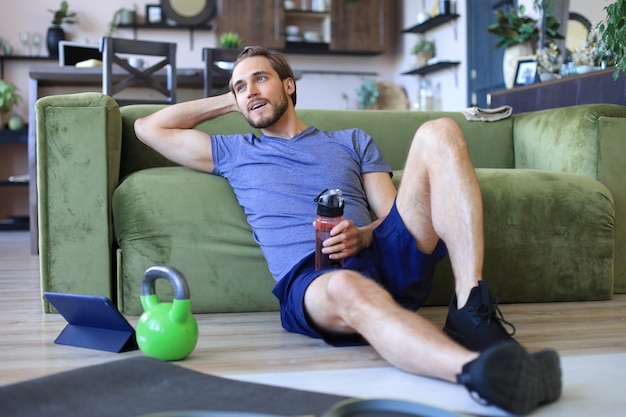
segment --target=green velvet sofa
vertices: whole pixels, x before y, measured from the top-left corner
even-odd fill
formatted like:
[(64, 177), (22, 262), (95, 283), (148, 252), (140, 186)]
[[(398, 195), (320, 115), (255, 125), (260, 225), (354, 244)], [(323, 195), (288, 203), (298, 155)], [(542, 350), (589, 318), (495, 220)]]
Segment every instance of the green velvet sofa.
[[(157, 110), (157, 106), (141, 105), (119, 108), (112, 99), (96, 92), (44, 97), (36, 104), (39, 233), (42, 291), (49, 291), (105, 295), (111, 297), (125, 314), (139, 314), (142, 273), (151, 265), (166, 264), (178, 268), (188, 279), (194, 312), (268, 311), (278, 308), (271, 291), (274, 283), (229, 184), (222, 178), (176, 166), (139, 142), (133, 131), (133, 120)], [(496, 122), (468, 121), (461, 112), (350, 111), (298, 110), (303, 120), (325, 130), (359, 126), (373, 135), (400, 182), (405, 157), (414, 132), (424, 121), (445, 116), (457, 120), (467, 138), (470, 154), (477, 169), (484, 201), (485, 229), (485, 277), (501, 302), (541, 302), (608, 299), (616, 292), (626, 292), (626, 167), (626, 107), (611, 105), (588, 105), (521, 114)], [(447, 304), (453, 287), (451, 267), (446, 258), (438, 269), (431, 304)], [(208, 133), (229, 133), (249, 131), (248, 125), (238, 114), (231, 114), (197, 126)], [(157, 292), (165, 301), (173, 297), (169, 282), (158, 279)]]

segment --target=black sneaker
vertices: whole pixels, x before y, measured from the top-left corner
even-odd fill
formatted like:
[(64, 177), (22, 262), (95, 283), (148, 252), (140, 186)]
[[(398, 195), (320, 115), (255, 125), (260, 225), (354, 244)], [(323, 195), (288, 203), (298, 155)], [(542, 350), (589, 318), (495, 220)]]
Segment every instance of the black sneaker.
[(456, 293), (451, 299), (447, 318), (443, 331), (455, 341), (470, 350), (479, 352), (493, 345), (504, 342), (515, 342), (512, 337), (515, 333), (515, 327), (504, 319), (497, 305), (497, 299), (492, 301), (486, 281), (479, 281), (478, 285), (471, 290), (467, 303), (461, 309), (457, 309), (457, 302)]
[(545, 350), (530, 355), (522, 346), (516, 343), (504, 343), (485, 350), (477, 359), (465, 365), (461, 374), (457, 376), (457, 381), (490, 405), (495, 405), (514, 414), (528, 414), (538, 407), (555, 401), (560, 397), (562, 388), (560, 361), (558, 354), (553, 350)]

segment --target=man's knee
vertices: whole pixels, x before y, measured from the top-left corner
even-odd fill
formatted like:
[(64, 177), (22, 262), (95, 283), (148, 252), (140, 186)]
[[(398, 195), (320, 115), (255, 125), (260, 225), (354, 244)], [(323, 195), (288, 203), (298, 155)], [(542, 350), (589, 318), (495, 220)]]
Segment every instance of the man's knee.
[(349, 311), (354, 311), (359, 307), (365, 307), (372, 299), (373, 294), (384, 290), (375, 282), (354, 271), (348, 270), (338, 270), (329, 277), (326, 288), (328, 299), (338, 308), (345, 308)]
[(432, 157), (451, 151), (457, 151), (466, 152), (467, 148), (465, 138), (458, 124), (451, 118), (446, 117), (428, 121), (420, 126), (415, 134), (411, 151), (416, 152), (424, 153)]

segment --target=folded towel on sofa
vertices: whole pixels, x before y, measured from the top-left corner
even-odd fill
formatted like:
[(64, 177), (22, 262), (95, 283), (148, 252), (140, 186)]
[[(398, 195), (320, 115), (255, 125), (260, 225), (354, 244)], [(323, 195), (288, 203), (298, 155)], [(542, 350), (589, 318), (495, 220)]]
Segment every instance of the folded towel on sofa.
[(495, 121), (507, 118), (512, 114), (512, 107), (505, 105), (500, 107), (492, 109), (485, 109), (475, 106), (462, 110), (462, 112), (465, 116), (467, 120), (472, 121), (484, 121), (488, 122)]

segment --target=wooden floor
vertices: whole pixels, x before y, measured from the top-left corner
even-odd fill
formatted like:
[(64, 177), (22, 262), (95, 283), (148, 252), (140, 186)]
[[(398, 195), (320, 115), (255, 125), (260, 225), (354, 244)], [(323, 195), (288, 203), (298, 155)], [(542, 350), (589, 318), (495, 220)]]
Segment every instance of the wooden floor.
[[(28, 234), (24, 232), (0, 232), (0, 385), (28, 379), (79, 367), (141, 355), (139, 351), (121, 354), (115, 354), (53, 344), (53, 340), (66, 324), (59, 315), (41, 313), (38, 257), (30, 255)], [(329, 347), (322, 342), (282, 331), (277, 313), (197, 315), (200, 337), (196, 349), (190, 357), (178, 364), (200, 371), (220, 375), (245, 374), (316, 370), (331, 370), (380, 367), (387, 365), (370, 347), (340, 348)], [(507, 319), (516, 324), (518, 330), (517, 339), (532, 350), (548, 347), (556, 348), (563, 356), (626, 352), (626, 295), (618, 295), (612, 301), (598, 302), (502, 305), (501, 309)], [(425, 308), (420, 312), (439, 325), (443, 324), (446, 310), (440, 307)], [(131, 324), (135, 325), (138, 317), (128, 317)]]

